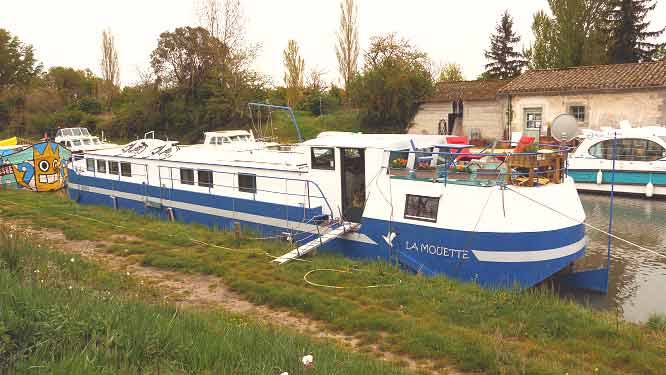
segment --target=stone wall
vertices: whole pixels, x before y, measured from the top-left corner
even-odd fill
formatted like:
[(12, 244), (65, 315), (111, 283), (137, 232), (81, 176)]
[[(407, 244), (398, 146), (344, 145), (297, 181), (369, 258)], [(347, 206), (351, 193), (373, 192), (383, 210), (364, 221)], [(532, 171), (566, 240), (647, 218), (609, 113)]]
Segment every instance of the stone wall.
[(452, 102), (437, 102), (435, 103), (425, 103), (421, 105), (413, 120), (408, 132), (411, 134), (438, 134), (438, 124), (441, 119), (444, 119), (448, 121), (448, 115), (452, 110)]
[(472, 129), (479, 129), (482, 139), (492, 140), (499, 139), (503, 139), (502, 107), (500, 101), (473, 101), (473, 102), (464, 102), (463, 133), (465, 136), (469, 136)]
[(571, 105), (585, 106), (586, 114), (585, 122), (579, 122), (579, 128), (588, 128), (597, 130), (601, 127), (617, 127), (620, 121), (627, 120), (635, 127), (659, 125), (666, 125), (666, 90), (647, 90), (630, 92), (626, 91), (614, 93), (596, 93), (572, 95), (532, 96), (513, 96), (512, 101), (512, 108), (513, 112), (512, 131), (522, 131), (525, 125), (524, 109), (529, 108), (542, 108), (544, 126), (549, 126), (555, 117), (563, 113), (567, 113)]

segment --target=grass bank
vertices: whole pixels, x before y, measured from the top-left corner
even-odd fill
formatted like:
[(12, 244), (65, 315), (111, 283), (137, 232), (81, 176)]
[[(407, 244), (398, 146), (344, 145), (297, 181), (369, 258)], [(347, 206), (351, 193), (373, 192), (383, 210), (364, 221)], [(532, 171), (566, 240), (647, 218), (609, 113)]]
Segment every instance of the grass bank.
[[(156, 301), (160, 299), (152, 291), (143, 289), (128, 277), (103, 271), (97, 266), (81, 259), (54, 252), (23, 237), (21, 232), (0, 225), (0, 337), (0, 373), (89, 374), (187, 374), (278, 374), (285, 370), (292, 374), (398, 374), (402, 372), (388, 366), (297, 335), (292, 335), (243, 318), (218, 312), (202, 313), (180, 310), (173, 306), (155, 303), (145, 303), (146, 299)], [(311, 352), (315, 355), (315, 368), (306, 371), (300, 363), (300, 357)]]
[[(229, 286), (253, 302), (295, 310), (326, 323), (332, 328), (354, 335), (385, 350), (430, 360), (441, 367), (453, 365), (462, 370), (481, 371), (491, 374), (656, 374), (666, 368), (666, 335), (658, 323), (639, 325), (622, 321), (616, 316), (590, 310), (558, 298), (546, 288), (526, 290), (492, 291), (440, 277), (427, 278), (406, 274), (380, 263), (355, 263), (346, 259), (320, 254), (312, 259), (313, 263), (296, 262), (277, 267), (269, 263), (265, 253), (282, 254), (287, 245), (274, 242), (246, 241), (236, 242), (231, 234), (199, 226), (169, 223), (127, 212), (98, 207), (76, 205), (62, 197), (11, 190), (0, 192), (0, 217), (37, 226), (60, 229), (71, 239), (105, 240), (105, 251), (128, 257), (145, 265), (221, 276)], [(346, 274), (320, 272), (312, 275), (312, 281), (324, 284), (355, 286), (401, 282), (396, 287), (373, 289), (328, 289), (311, 287), (303, 282), (303, 274), (314, 268), (350, 269), (357, 264), (365, 271)], [(192, 243), (191, 238), (239, 250), (234, 251)], [(133, 236), (112, 236), (119, 233)]]
[[(358, 114), (358, 110), (350, 109), (341, 109), (334, 112), (325, 114), (320, 116), (315, 116), (309, 112), (301, 111), (296, 111), (295, 116), (304, 140), (315, 138), (320, 132), (329, 131), (341, 131), (356, 132), (360, 131), (360, 123)], [(275, 134), (281, 142), (293, 143), (298, 141), (295, 129), (287, 112), (281, 111), (275, 111), (272, 115)], [(262, 121), (266, 121), (266, 113), (262, 113)]]

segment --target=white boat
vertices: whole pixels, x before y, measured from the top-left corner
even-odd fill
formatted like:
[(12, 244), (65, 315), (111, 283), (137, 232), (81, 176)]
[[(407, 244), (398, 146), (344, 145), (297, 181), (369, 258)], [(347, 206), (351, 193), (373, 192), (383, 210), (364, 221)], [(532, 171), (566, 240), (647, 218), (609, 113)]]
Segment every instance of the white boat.
[(67, 128), (59, 129), (56, 133), (55, 142), (65, 147), (74, 153), (80, 153), (108, 148), (118, 147), (117, 145), (104, 142), (97, 137), (90, 134), (87, 128), (78, 127), (76, 128)]
[[(578, 189), (586, 191), (610, 192), (614, 177), (614, 190), (618, 192), (643, 195), (647, 197), (660, 196), (666, 196), (666, 127), (651, 127), (633, 128), (624, 126), (619, 129), (613, 129), (607, 128), (602, 131), (589, 131), (584, 133), (584, 140), (570, 157), (568, 166), (569, 174), (575, 181)], [(615, 155), (615, 172), (613, 175), (613, 155)]]
[[(477, 157), (455, 152), (467, 146), (448, 145), (444, 136), (368, 134), (334, 132), (294, 145), (269, 145), (265, 147), (250, 144), (232, 151), (211, 149), (213, 134), (208, 135), (206, 145), (182, 146), (173, 141), (142, 139), (121, 147), (88, 152), (69, 165), (68, 194), (74, 200), (83, 204), (106, 205), (186, 222), (196, 222), (219, 228), (231, 228), (238, 222), (247, 229), (266, 235), (288, 235), (297, 246), (276, 261), (282, 263), (318, 248), (322, 251), (334, 251), (355, 258), (396, 262), (409, 269), (428, 275), (442, 274), (492, 287), (532, 286), (563, 269), (585, 253), (586, 241), (583, 223), (585, 215), (572, 179), (564, 174), (566, 152), (528, 153), (513, 156), (484, 154)], [(559, 166), (536, 176), (520, 167), (534, 164)]]

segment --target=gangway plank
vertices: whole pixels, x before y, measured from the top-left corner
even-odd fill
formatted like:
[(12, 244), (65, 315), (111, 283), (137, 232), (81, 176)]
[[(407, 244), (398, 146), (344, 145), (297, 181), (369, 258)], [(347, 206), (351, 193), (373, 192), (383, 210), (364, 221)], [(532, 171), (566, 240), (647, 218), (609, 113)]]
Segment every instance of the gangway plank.
[(278, 264), (283, 264), (295, 259), (299, 258), (311, 252), (321, 246), (349, 232), (357, 230), (360, 225), (359, 223), (353, 223), (345, 222), (345, 223), (323, 234), (317, 238), (304, 244), (293, 250), (273, 260), (272, 262)]

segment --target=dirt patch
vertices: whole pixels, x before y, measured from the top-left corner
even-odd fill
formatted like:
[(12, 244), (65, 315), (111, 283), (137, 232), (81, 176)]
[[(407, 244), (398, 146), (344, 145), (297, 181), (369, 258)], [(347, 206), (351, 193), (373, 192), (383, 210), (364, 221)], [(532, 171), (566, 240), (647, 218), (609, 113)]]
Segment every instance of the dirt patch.
[[(62, 232), (57, 230), (32, 228), (27, 230), (34, 239), (48, 242), (53, 249), (67, 253), (77, 254), (92, 261), (105, 265), (108, 270), (128, 274), (139, 281), (156, 288), (165, 299), (180, 305), (198, 308), (220, 308), (229, 312), (245, 315), (278, 327), (285, 327), (305, 335), (333, 341), (342, 346), (355, 351), (369, 352), (380, 359), (399, 364), (411, 371), (426, 374), (464, 375), (453, 368), (437, 368), (434, 362), (427, 360), (415, 360), (405, 355), (383, 351), (377, 344), (366, 344), (360, 338), (331, 330), (322, 323), (311, 319), (301, 314), (251, 303), (235, 292), (229, 289), (221, 278), (208, 275), (183, 273), (138, 265), (133, 257), (125, 257), (104, 252), (103, 247), (110, 244), (104, 241), (68, 240)], [(110, 238), (121, 241), (140, 240), (131, 236), (115, 235)], [(0, 219), (0, 225), (4, 220)]]

